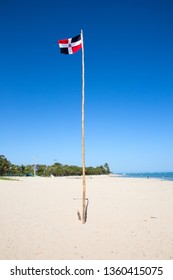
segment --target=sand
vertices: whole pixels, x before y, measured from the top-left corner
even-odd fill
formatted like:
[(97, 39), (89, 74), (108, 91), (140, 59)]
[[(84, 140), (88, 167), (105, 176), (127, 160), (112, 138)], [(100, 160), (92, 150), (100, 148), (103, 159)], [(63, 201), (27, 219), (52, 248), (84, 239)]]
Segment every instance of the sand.
[(87, 178), (87, 196), (89, 201), (86, 224), (83, 224), (78, 220), (77, 211), (82, 209), (82, 180), (78, 177), (42, 178), (38, 177), (18, 178), (18, 181), (10, 181), (0, 180), (0, 260), (40, 260), (44, 259), (73, 260), (110, 260), (114, 259), (125, 260), (132, 260), (136, 259), (143, 260), (147, 259), (156, 260), (162, 259), (166, 260), (173, 259), (173, 182), (156, 179), (141, 179), (123, 178), (108, 176), (93, 176)]

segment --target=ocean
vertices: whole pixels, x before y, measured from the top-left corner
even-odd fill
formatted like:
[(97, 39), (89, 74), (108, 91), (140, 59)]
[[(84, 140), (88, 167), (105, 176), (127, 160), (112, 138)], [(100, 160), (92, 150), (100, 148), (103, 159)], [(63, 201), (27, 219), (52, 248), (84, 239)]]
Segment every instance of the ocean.
[(165, 180), (173, 181), (173, 172), (150, 172), (152, 173), (148, 172), (143, 172), (145, 173), (123, 173), (119, 174), (120, 176), (132, 178), (154, 178), (158, 179)]

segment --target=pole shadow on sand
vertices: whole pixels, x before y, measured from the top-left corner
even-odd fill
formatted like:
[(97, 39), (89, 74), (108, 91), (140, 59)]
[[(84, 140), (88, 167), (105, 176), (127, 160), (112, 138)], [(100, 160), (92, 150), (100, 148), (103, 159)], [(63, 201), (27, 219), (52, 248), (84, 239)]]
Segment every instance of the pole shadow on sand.
[[(85, 209), (85, 223), (87, 220), (88, 215), (88, 211), (89, 199), (88, 198), (84, 199), (87, 201)], [(78, 220), (82, 220), (81, 215), (79, 210), (77, 210), (77, 214)]]

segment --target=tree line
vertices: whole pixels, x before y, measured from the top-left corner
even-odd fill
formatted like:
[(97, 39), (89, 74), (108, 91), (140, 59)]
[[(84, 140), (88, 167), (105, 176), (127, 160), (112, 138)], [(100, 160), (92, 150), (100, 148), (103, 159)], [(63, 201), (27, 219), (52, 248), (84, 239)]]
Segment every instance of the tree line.
[[(80, 167), (73, 165), (64, 165), (58, 162), (51, 165), (38, 164), (36, 165), (16, 165), (11, 163), (4, 155), (0, 155), (0, 176), (34, 176), (34, 175), (47, 177), (52, 175), (55, 176), (71, 176), (75, 175), (78, 176), (82, 175), (82, 167)], [(111, 172), (110, 171), (108, 163), (104, 163), (106, 164), (95, 167), (91, 167), (93, 166), (86, 167), (85, 174), (88, 175), (99, 175), (108, 174)]]

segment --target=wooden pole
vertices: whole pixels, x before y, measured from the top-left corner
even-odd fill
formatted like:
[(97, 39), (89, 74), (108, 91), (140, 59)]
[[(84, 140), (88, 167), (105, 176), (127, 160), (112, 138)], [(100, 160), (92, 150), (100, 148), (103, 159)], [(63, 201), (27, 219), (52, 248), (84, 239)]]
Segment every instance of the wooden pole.
[(86, 211), (86, 187), (85, 170), (85, 141), (84, 118), (84, 103), (85, 99), (84, 90), (85, 83), (84, 82), (84, 45), (83, 34), (83, 30), (81, 30), (82, 49), (82, 187), (83, 185), (82, 194), (82, 223), (85, 224), (86, 220), (86, 215), (85, 217)]

